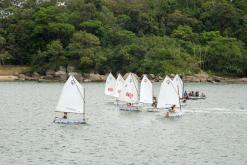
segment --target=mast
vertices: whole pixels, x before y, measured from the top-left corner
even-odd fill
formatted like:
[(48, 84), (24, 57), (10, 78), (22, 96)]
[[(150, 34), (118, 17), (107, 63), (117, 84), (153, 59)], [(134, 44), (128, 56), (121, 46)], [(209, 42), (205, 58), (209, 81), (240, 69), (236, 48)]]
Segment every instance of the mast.
[[(180, 113), (181, 111), (181, 105), (180, 97), (179, 93), (180, 94), (178, 89), (178, 95), (180, 108)], [(178, 86), (178, 85), (177, 84), (177, 86)]]
[(83, 121), (87, 121), (85, 119), (85, 86), (83, 91), (84, 91), (83, 103), (84, 101), (83, 108)]

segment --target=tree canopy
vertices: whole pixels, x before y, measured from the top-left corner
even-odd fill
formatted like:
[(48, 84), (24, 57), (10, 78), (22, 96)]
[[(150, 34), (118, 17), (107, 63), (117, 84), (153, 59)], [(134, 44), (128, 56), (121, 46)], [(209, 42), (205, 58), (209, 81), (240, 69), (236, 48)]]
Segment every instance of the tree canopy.
[(241, 76), (247, 75), (247, 6), (244, 0), (235, 1), (227, 0), (149, 0), (46, 0), (34, 1), (30, 0), (0, 0), (0, 64), (27, 65), (31, 66), (33, 70), (43, 74), (48, 69), (56, 70), (61, 66), (74, 66), (78, 71), (103, 73), (112, 72), (124, 72), (151, 73), (162, 75), (173, 73), (188, 74), (196, 73), (202, 70), (217, 74)]

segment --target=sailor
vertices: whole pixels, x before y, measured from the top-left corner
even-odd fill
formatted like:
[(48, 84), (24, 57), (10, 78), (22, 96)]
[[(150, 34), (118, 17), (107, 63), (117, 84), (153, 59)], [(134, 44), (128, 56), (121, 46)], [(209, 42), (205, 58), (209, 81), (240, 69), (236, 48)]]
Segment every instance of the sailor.
[(155, 97), (153, 97), (153, 103), (152, 105), (155, 109), (157, 106), (157, 98)]
[(172, 105), (170, 109), (167, 111), (166, 116), (167, 117), (169, 117), (169, 113), (175, 113), (177, 111), (175, 109), (176, 105), (174, 105), (176, 104)]
[(64, 112), (64, 114), (63, 119), (67, 119), (67, 112)]

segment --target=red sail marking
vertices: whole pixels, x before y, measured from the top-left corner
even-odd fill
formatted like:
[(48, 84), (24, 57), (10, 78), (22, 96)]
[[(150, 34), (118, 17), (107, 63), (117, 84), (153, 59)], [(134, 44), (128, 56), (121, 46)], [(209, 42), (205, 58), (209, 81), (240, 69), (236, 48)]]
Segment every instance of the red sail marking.
[(108, 88), (108, 91), (112, 92), (113, 90), (113, 88)]
[(126, 96), (130, 98), (131, 99), (134, 95), (132, 93), (126, 92)]

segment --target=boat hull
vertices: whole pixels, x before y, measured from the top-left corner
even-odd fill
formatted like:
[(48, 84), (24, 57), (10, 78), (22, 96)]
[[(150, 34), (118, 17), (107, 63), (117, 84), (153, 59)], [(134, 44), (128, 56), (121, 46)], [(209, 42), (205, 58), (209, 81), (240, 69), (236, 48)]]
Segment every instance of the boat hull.
[(191, 100), (197, 100), (206, 99), (206, 97), (201, 97), (189, 96), (188, 99)]
[(127, 111), (138, 112), (141, 110), (139, 106), (131, 106), (123, 105), (119, 105), (119, 110), (123, 111)]
[(168, 116), (165, 116), (169, 118), (170, 116), (171, 118), (176, 117), (180, 117), (184, 115), (184, 114), (183, 110), (182, 112), (173, 112), (171, 113), (170, 111)]
[(59, 124), (86, 124), (86, 121), (82, 119), (68, 119), (60, 118), (56, 117), (53, 122)]

